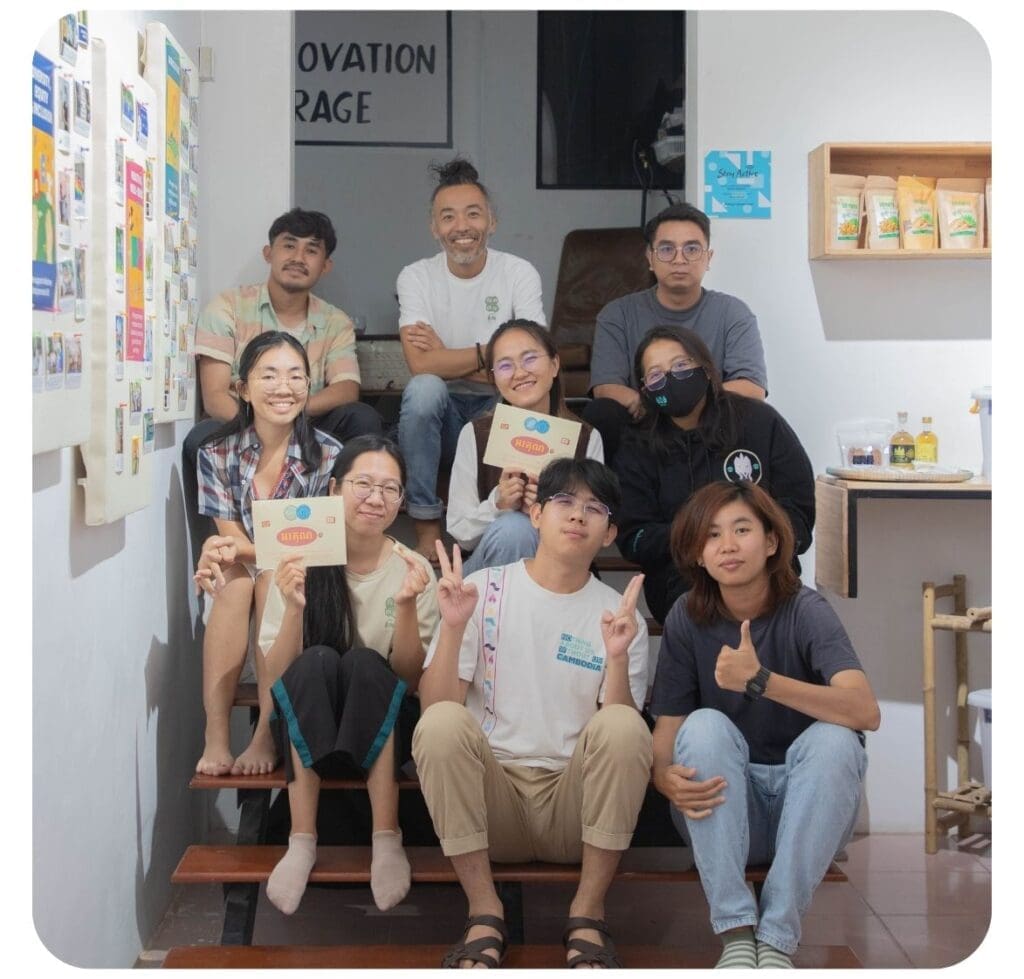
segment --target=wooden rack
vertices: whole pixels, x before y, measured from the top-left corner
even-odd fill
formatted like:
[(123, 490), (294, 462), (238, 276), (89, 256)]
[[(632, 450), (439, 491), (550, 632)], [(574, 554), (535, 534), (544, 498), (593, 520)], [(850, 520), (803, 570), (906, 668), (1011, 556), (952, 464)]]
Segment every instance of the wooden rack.
[[(927, 854), (934, 854), (938, 847), (939, 832), (955, 826), (963, 837), (973, 814), (991, 817), (991, 789), (970, 779), (968, 768), (970, 736), (967, 699), (968, 689), (967, 633), (992, 632), (991, 608), (967, 609), (965, 575), (955, 575), (952, 584), (936, 586), (933, 582), (923, 582), (923, 684), (925, 759), (925, 848)], [(957, 788), (952, 791), (938, 791), (938, 756), (936, 731), (935, 672), (935, 630), (954, 631), (956, 683), (957, 737)], [(953, 614), (936, 613), (936, 600), (953, 598)]]

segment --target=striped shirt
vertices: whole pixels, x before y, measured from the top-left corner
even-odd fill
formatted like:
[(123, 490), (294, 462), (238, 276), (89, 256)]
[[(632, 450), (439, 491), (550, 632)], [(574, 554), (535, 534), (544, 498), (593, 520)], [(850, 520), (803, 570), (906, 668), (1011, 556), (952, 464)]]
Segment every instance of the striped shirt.
[(199, 319), (196, 336), (196, 354), (232, 365), (232, 382), (238, 381), (238, 362), (245, 345), (256, 336), (267, 330), (281, 330), (294, 336), (305, 348), (310, 362), (311, 378), (310, 395), (337, 381), (350, 380), (359, 383), (360, 377), (355, 348), (355, 334), (352, 322), (344, 312), (309, 293), (306, 323), (297, 328), (285, 328), (279, 322), (271, 301), (266, 283), (237, 287), (223, 292), (204, 309)]
[[(241, 432), (231, 435), (219, 442), (202, 445), (197, 454), (198, 472), (199, 512), (210, 517), (242, 523), (251, 540), (254, 535), (252, 514), (253, 482), (260, 456), (261, 446), (254, 427), (250, 426)], [(315, 437), (322, 448), (321, 463), (315, 471), (309, 472), (302, 460), (300, 448), (294, 434), (287, 449), (285, 465), (270, 499), (278, 499), (325, 495), (327, 491), (334, 463), (341, 450), (341, 444), (321, 430), (314, 430)]]

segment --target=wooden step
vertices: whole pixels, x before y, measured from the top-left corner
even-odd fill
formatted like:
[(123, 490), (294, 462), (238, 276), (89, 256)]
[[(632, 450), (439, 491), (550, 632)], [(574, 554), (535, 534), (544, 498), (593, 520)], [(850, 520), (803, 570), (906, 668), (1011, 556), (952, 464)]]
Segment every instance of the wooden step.
[[(354, 946), (191, 946), (171, 948), (162, 963), (165, 968), (387, 968), (397, 969), (438, 968), (442, 958), (450, 946), (389, 944)], [(625, 968), (712, 968), (721, 953), (720, 946), (692, 947), (617, 945), (617, 952)], [(503, 964), (504, 968), (565, 968), (565, 950), (559, 945), (512, 945)], [(862, 968), (861, 963), (852, 950), (845, 946), (801, 946), (793, 961), (798, 968)]]
[(239, 683), (237, 687), (233, 705), (237, 707), (258, 707), (259, 704), (258, 699), (257, 684), (254, 682), (247, 682), (243, 683)]
[[(219, 776), (194, 774), (189, 783), (189, 789), (217, 790), (222, 789), (268, 789), (285, 788), (287, 784), (284, 766), (280, 764), (272, 773), (260, 775), (227, 775)], [(321, 781), (321, 790), (366, 790), (365, 779), (354, 778), (328, 778)], [(398, 779), (398, 788), (404, 790), (419, 790), (420, 786), (417, 779), (403, 776)]]
[(642, 570), (640, 566), (625, 558), (620, 554), (599, 554), (594, 560), (593, 564), (599, 572), (638, 572)]
[[(175, 884), (219, 883), (258, 883), (266, 880), (287, 849), (282, 845), (232, 846), (189, 846), (171, 877)], [(681, 847), (637, 847), (624, 852), (615, 879), (631, 881), (699, 882), (699, 874), (692, 867), (691, 850)], [(369, 883), (371, 847), (323, 846), (317, 850), (317, 861), (309, 878), (312, 883)], [(579, 880), (580, 865), (535, 862), (491, 864), (494, 881), (519, 881), (525, 883), (571, 883)], [(407, 847), (406, 852), (411, 865), (413, 882), (433, 883), (458, 881), (453, 868), (439, 847)], [(746, 875), (747, 881), (763, 881), (768, 867), (749, 867)], [(846, 875), (833, 863), (824, 879), (828, 881), (846, 881)]]

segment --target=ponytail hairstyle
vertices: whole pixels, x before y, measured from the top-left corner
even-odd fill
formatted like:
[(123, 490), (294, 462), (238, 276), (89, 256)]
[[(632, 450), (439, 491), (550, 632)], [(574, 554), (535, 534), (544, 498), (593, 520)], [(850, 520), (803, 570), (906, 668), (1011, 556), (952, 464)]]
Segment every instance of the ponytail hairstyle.
[[(305, 589), (306, 602), (303, 619), (303, 648), (319, 645), (329, 646), (341, 655), (360, 642), (344, 566), (334, 565), (312, 567), (307, 570)], [(358, 457), (367, 452), (385, 452), (398, 463), (402, 485), (406, 480), (406, 467), (398, 448), (391, 440), (371, 434), (357, 437), (346, 442), (333, 467), (332, 476), (335, 481), (334, 494), (340, 494), (343, 479), (348, 475)]]
[(734, 502), (742, 502), (751, 509), (767, 534), (773, 534), (777, 542), (775, 553), (767, 557), (766, 569), (769, 581), (769, 607), (764, 611), (770, 615), (784, 602), (801, 591), (801, 582), (793, 568), (794, 536), (790, 520), (779, 504), (761, 487), (746, 481), (735, 482), (712, 482), (699, 489), (677, 513), (670, 530), (670, 553), (684, 580), (691, 580), (693, 585), (685, 597), (690, 618), (698, 625), (707, 625), (732, 618), (722, 599), (720, 585), (700, 562), (716, 515), (726, 506)]
[[(307, 352), (301, 343), (291, 334), (281, 331), (264, 331), (246, 344), (239, 359), (239, 380), (245, 383), (260, 357), (268, 350), (284, 345), (291, 346), (301, 357), (308, 380), (311, 373)], [(323, 450), (314, 433), (314, 429), (305, 406), (293, 422), (294, 434), (300, 448), (302, 461), (306, 469), (312, 471), (317, 470), (321, 463)], [(239, 397), (239, 407), (235, 417), (210, 434), (201, 444), (205, 445), (220, 442), (229, 437), (240, 433), (253, 423), (252, 405)]]
[[(493, 373), (495, 344), (500, 337), (511, 330), (519, 330), (526, 333), (538, 343), (549, 357), (553, 359), (558, 356), (557, 348), (548, 330), (534, 321), (526, 319), (510, 319), (498, 327), (489, 339), (484, 353), (485, 365), (488, 372)], [(561, 369), (553, 379), (549, 395), (549, 415), (571, 419), (575, 417), (567, 408), (561, 382)]]

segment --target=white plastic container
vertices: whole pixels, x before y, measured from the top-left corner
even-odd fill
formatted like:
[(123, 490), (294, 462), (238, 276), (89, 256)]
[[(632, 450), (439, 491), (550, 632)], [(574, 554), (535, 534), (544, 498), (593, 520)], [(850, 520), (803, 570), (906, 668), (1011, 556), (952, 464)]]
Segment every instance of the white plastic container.
[(992, 704), (991, 689), (979, 689), (968, 694), (967, 701), (969, 705), (977, 709), (978, 721), (975, 725), (975, 733), (980, 728), (980, 746), (982, 758), (982, 775), (984, 784), (990, 789), (992, 788), (991, 753)]
[(985, 386), (971, 391), (971, 396), (978, 404), (978, 412), (981, 423), (982, 447), (982, 463), (981, 476), (991, 483), (992, 473), (991, 465), (992, 459), (991, 434), (992, 404), (992, 386)]

